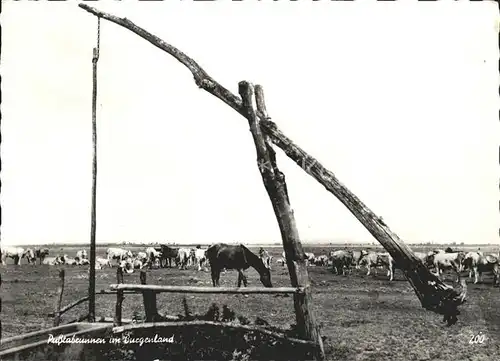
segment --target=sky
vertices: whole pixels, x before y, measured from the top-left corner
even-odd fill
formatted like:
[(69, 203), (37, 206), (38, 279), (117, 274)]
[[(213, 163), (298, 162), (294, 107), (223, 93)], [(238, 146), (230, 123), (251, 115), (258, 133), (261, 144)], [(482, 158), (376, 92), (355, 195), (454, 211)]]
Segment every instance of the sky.
[[(89, 5), (129, 19), (193, 57), (213, 78), (237, 95), (239, 80), (263, 85), (269, 114), (287, 136), (329, 169), (405, 242), (499, 243), (498, 184), (498, 18), (495, 2), (424, 3), (264, 2), (180, 2), (91, 1)], [(231, 242), (257, 243), (280, 242), (279, 229), (257, 166), (255, 149), (247, 120), (209, 93), (197, 88), (189, 71), (172, 57), (126, 29), (102, 20), (98, 72), (98, 102), (97, 243), (126, 241), (194, 243)], [(2, 2), (2, 100), (1, 245), (89, 242), (92, 174), (92, 49), (96, 44), (97, 19), (77, 6), (78, 2)], [(300, 237), (305, 242), (375, 242), (374, 238), (338, 200), (277, 149), (278, 165), (285, 175)]]

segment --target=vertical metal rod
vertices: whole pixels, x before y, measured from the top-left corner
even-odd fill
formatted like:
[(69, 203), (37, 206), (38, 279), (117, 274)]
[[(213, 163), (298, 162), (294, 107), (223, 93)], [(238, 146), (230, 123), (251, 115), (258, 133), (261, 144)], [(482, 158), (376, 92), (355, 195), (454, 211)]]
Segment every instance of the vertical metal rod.
[(93, 48), (93, 56), (92, 60), (93, 68), (93, 83), (92, 106), (92, 129), (93, 151), (92, 176), (91, 219), (91, 231), (90, 254), (89, 290), (89, 322), (95, 322), (95, 279), (96, 245), (96, 188), (97, 166), (97, 134), (96, 117), (97, 83), (97, 63), (99, 56), (100, 28), (100, 18), (98, 18), (97, 48)]

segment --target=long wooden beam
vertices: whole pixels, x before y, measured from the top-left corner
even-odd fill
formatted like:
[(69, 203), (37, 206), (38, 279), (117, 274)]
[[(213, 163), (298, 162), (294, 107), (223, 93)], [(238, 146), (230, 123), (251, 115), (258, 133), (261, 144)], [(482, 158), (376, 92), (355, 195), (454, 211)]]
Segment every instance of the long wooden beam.
[(287, 294), (304, 293), (304, 287), (299, 287), (295, 288), (291, 287), (278, 287), (274, 288), (256, 287), (243, 287), (239, 288), (235, 287), (207, 287), (185, 286), (152, 285), (130, 284), (111, 284), (110, 289), (115, 290), (141, 291), (152, 291), (158, 293), (185, 293), (208, 294)]
[[(283, 134), (271, 120), (258, 111), (262, 129), (269, 137), (271, 141), (285, 152), (290, 158), (340, 200), (349, 210), (391, 255), (403, 270), (405, 276), (412, 286), (423, 307), (443, 315), (449, 326), (457, 321), (458, 308), (465, 300), (467, 289), (463, 279), (460, 286), (456, 290), (442, 282), (439, 278), (432, 274), (413, 253), (386, 224), (330, 172), (315, 159), (304, 151)], [(245, 117), (247, 112), (243, 106), (241, 98), (235, 95), (212, 78), (198, 63), (178, 49), (125, 18), (121, 18), (98, 10), (81, 2), (78, 6), (94, 15), (119, 25), (133, 32), (152, 44), (171, 55), (190, 70), (198, 87), (215, 96)]]

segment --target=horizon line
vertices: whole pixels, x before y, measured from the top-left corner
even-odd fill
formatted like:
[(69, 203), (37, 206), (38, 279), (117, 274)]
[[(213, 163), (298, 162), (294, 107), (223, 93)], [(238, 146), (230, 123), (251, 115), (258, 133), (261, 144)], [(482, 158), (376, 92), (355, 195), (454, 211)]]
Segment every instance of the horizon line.
[[(282, 242), (262, 241), (245, 242), (241, 241), (226, 242), (191, 242), (181, 243), (169, 241), (160, 242), (158, 241), (149, 242), (139, 241), (101, 241), (96, 242), (96, 246), (116, 245), (151, 245), (158, 244), (187, 246), (198, 245), (209, 245), (217, 243), (236, 244), (262, 245), (271, 246), (283, 246)], [(500, 241), (497, 243), (468, 243), (452, 241), (448, 242), (434, 242), (429, 241), (425, 242), (405, 242), (406, 245), (437, 246), (441, 245), (466, 247), (477, 246), (492, 246), (496, 245), (500, 247)], [(366, 241), (359, 241), (355, 242), (351, 241), (324, 241), (319, 240), (315, 241), (301, 241), (302, 245), (307, 247), (307, 245), (356, 245), (377, 246), (384, 247), (377, 241), (370, 242)], [(78, 246), (82, 247), (86, 246), (90, 247), (90, 242), (36, 242), (38, 243), (14, 244), (16, 243), (10, 244), (7, 246), (16, 247), (41, 246)], [(0, 241), (0, 245), (4, 242)]]

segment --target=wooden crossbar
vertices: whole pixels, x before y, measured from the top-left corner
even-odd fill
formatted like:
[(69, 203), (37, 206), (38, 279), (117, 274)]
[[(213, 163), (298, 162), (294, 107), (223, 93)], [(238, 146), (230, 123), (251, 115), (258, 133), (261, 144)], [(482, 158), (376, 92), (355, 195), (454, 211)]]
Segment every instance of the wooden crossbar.
[(113, 290), (144, 291), (152, 291), (158, 293), (190, 293), (213, 294), (301, 294), (305, 293), (305, 287), (280, 287), (276, 288), (254, 287), (246, 287), (242, 288), (232, 287), (207, 287), (185, 286), (150, 285), (128, 284), (111, 284), (110, 287)]

